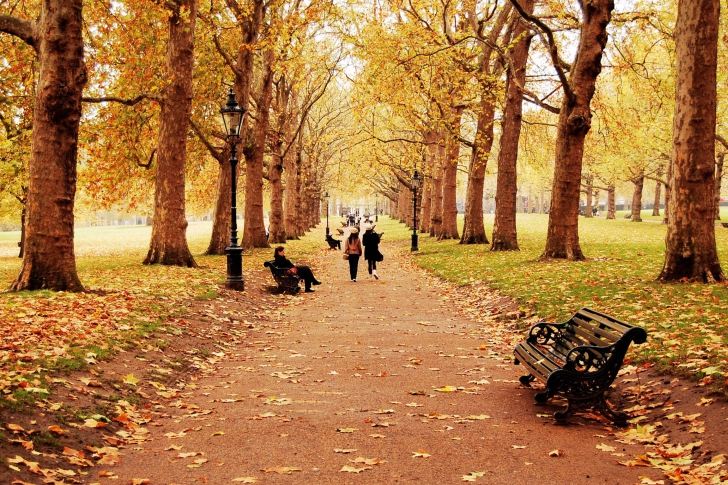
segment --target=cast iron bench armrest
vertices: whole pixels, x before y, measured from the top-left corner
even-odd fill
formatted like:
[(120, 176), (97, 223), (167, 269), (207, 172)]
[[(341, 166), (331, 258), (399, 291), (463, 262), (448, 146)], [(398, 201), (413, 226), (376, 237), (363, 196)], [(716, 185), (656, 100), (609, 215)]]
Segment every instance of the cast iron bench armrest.
[(563, 330), (565, 330), (567, 326), (567, 322), (561, 323), (540, 322), (535, 324), (531, 327), (527, 341), (532, 344), (545, 345), (550, 345), (561, 339), (563, 336)]

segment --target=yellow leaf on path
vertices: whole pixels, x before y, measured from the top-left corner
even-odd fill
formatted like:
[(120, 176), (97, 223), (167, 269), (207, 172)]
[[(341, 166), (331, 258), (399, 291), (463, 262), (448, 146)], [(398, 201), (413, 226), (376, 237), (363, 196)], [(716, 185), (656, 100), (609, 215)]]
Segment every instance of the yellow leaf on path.
[(549, 452), (549, 456), (552, 457), (560, 457), (564, 456), (564, 451), (559, 449), (555, 450), (553, 450)]
[(597, 445), (596, 444), (596, 449), (607, 452), (612, 452), (616, 451), (616, 448), (608, 445), (601, 443)]
[(290, 474), (295, 471), (302, 471), (302, 469), (295, 467), (269, 467), (271, 468), (267, 468), (260, 470), (266, 473)]
[(184, 453), (179, 453), (178, 456), (180, 458), (187, 458), (196, 456), (204, 454), (201, 452), (188, 452), (186, 453), (182, 452)]
[(97, 421), (94, 419), (90, 418), (85, 420), (84, 425), (85, 427), (94, 428), (101, 428), (106, 426), (106, 423)]
[(413, 453), (413, 458), (418, 457), (426, 458), (432, 456), (429, 454), (424, 450), (421, 449), (411, 453)]
[(151, 483), (152, 482), (148, 479), (142, 479), (134, 478), (136, 479), (132, 479), (131, 485), (147, 485)]
[(458, 387), (448, 385), (441, 388), (436, 388), (435, 391), (442, 392), (454, 392), (458, 390)]
[(471, 415), (467, 416), (467, 419), (480, 420), (490, 419), (491, 418), (490, 416), (485, 414), (480, 414), (482, 415)]
[(471, 472), (467, 475), (463, 475), (462, 477), (462, 481), (467, 482), (475, 482), (477, 478), (485, 476), (485, 472)]
[(337, 431), (341, 433), (352, 433), (358, 430), (357, 428), (338, 428)]
[(337, 449), (339, 448), (333, 450), (335, 451), (333, 452), (338, 453), (346, 454), (357, 451), (357, 449)]
[(214, 435), (211, 436), (218, 436), (226, 434), (222, 431), (218, 431), (212, 434)]
[(372, 469), (373, 468), (369, 466), (365, 466), (361, 468), (357, 468), (347, 465), (345, 465), (338, 471), (341, 472), (359, 473), (361, 472), (368, 469)]
[(60, 427), (56, 425), (51, 425), (53, 426), (49, 426), (48, 429), (49, 431), (55, 434), (60, 435), (64, 434), (64, 432)]
[(383, 461), (378, 458), (371, 458), (357, 457), (357, 458), (353, 460), (349, 459), (350, 462), (355, 463), (362, 463), (368, 465), (375, 465), (377, 464), (386, 463), (386, 461)]
[(231, 480), (234, 482), (251, 483), (255, 483), (259, 480), (255, 477), (241, 477)]
[(135, 386), (141, 380), (137, 378), (136, 378), (130, 373), (122, 378), (122, 382), (128, 384)]
[(370, 434), (369, 436), (373, 438), (386, 438), (386, 435), (378, 434)]
[(5, 427), (10, 430), (15, 432), (16, 431), (21, 432), (25, 432), (24, 428), (19, 425), (15, 424), (9, 424)]

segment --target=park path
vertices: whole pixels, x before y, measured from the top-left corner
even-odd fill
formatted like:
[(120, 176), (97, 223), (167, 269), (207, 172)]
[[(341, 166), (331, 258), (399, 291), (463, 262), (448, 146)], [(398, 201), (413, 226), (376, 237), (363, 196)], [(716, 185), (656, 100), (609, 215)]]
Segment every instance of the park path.
[[(148, 438), (136, 447), (129, 445), (123, 451), (122, 462), (112, 469), (120, 484), (144, 478), (152, 484), (303, 483), (307, 484), (390, 483), (462, 483), (466, 474), (470, 481), (485, 484), (639, 484), (641, 474), (659, 478), (658, 470), (624, 467), (616, 463), (645, 451), (642, 447), (614, 443), (610, 427), (577, 418), (569, 426), (557, 426), (549, 416), (556, 407), (535, 407), (531, 391), (518, 386), (517, 373), (497, 335), (461, 315), (438, 282), (414, 266), (402, 247), (386, 242), (381, 248), (387, 259), (380, 266), (380, 281), (366, 279), (366, 267), (361, 263), (358, 282), (349, 282), (347, 263), (336, 250), (314, 260), (317, 277), (324, 282), (313, 294), (300, 294), (279, 314), (255, 323), (244, 321), (245, 338), (219, 348), (226, 354), (212, 369), (188, 386), (178, 399), (154, 406)], [(603, 443), (618, 446), (617, 457), (596, 447)], [(234, 306), (224, 313), (235, 318)], [(559, 449), (559, 458), (549, 455)]]

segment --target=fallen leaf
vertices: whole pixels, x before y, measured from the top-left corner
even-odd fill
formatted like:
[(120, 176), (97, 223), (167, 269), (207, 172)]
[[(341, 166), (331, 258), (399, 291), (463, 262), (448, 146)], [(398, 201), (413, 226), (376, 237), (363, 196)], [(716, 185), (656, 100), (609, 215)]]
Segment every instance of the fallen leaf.
[(260, 470), (266, 473), (291, 474), (296, 471), (302, 471), (302, 469), (295, 467), (270, 467), (272, 468), (267, 468)]
[(347, 465), (345, 465), (338, 471), (341, 472), (359, 473), (361, 472), (368, 469), (372, 469), (373, 468), (369, 466), (365, 466), (361, 468), (357, 468)]
[(560, 449), (556, 449), (558, 450), (554, 450), (550, 451), (548, 455), (551, 457), (560, 457), (564, 456), (564, 451)]
[(421, 449), (411, 453), (413, 453), (413, 458), (418, 457), (426, 458), (432, 456), (429, 454), (424, 450)]

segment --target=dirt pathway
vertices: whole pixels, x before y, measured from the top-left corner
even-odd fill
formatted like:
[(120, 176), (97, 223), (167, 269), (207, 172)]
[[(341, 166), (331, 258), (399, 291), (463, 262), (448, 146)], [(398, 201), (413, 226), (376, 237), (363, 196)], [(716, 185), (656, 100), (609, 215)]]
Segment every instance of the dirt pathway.
[[(388, 259), (380, 267), (380, 281), (367, 280), (365, 267), (361, 264), (358, 282), (349, 282), (347, 264), (336, 251), (321, 259), (316, 276), (324, 282), (313, 294), (303, 295), (280, 315), (249, 330), (244, 342), (220, 349), (228, 356), (204, 377), (187, 386), (179, 399), (154, 405), (150, 435), (137, 446), (128, 445), (113, 473), (122, 484), (141, 477), (153, 484), (224, 483), (443, 483), (525, 484), (544, 483), (569, 484), (584, 483), (631, 484), (639, 482), (639, 475), (659, 476), (656, 471), (618, 466), (617, 458), (596, 448), (601, 443), (609, 443), (609, 429), (590, 421), (559, 427), (546, 415), (555, 408), (533, 406), (532, 391), (518, 387), (515, 367), (498, 353), (473, 321), (458, 316), (452, 303), (430, 287), (429, 279), (394, 248), (383, 246)], [(617, 444), (628, 458), (643, 451), (642, 447)], [(561, 457), (548, 456), (554, 450), (561, 450)]]

